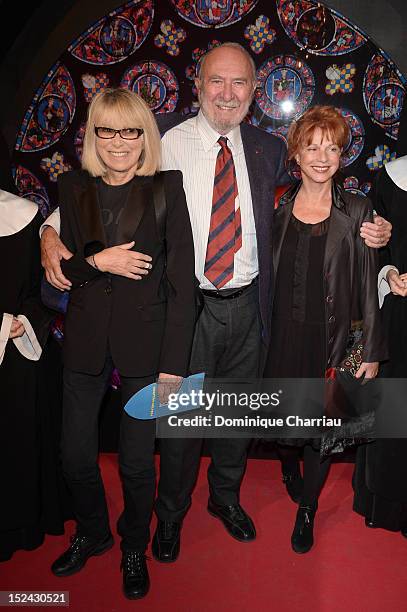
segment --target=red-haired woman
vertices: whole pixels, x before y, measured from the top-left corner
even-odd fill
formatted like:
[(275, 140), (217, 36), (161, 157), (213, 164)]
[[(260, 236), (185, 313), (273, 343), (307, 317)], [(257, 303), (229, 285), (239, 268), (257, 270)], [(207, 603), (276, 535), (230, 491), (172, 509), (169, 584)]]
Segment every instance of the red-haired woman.
[[(288, 133), (288, 159), (296, 162), (302, 179), (281, 197), (274, 219), (273, 232), (273, 253), (275, 284), (272, 318), (271, 345), (266, 365), (265, 378), (324, 378), (326, 370), (339, 365), (344, 357), (355, 303), (359, 305), (363, 322), (364, 349), (363, 360), (356, 377), (374, 378), (377, 374), (379, 361), (386, 357), (379, 321), (376, 251), (366, 246), (360, 235), (361, 223), (372, 220), (372, 206), (368, 199), (345, 191), (335, 179), (340, 163), (342, 152), (349, 138), (349, 127), (339, 112), (331, 106), (315, 106), (307, 111), (298, 121), (293, 123)], [(304, 448), (304, 464), (303, 485), (298, 490), (299, 506), (291, 541), (294, 552), (305, 553), (313, 546), (313, 525), (320, 490), (329, 466), (329, 459), (321, 461), (319, 439), (295, 439), (279, 440), (283, 466), (298, 465), (299, 452)], [(298, 473), (298, 484), (302, 482)]]

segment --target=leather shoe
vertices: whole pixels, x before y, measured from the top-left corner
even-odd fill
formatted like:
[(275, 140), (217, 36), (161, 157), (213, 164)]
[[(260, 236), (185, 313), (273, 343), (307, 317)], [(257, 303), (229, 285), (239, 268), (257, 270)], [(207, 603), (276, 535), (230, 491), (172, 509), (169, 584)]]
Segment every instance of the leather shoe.
[(110, 533), (102, 540), (96, 540), (87, 536), (82, 536), (77, 533), (71, 537), (71, 546), (51, 565), (51, 570), (55, 576), (62, 577), (69, 576), (78, 572), (84, 567), (89, 557), (101, 555), (113, 546), (113, 538)]
[(407, 525), (404, 525), (401, 529), (401, 533), (406, 539), (407, 537)]
[(372, 529), (377, 528), (377, 526), (375, 522), (371, 519), (369, 517), (365, 517), (365, 526)]
[(133, 551), (124, 551), (122, 556), (121, 567), (123, 574), (123, 592), (126, 598), (131, 599), (139, 599), (145, 596), (149, 592), (150, 583), (146, 560), (145, 552)]
[(301, 499), (303, 492), (304, 484), (303, 479), (300, 472), (286, 473), (283, 472), (282, 480), (290, 497), (295, 503), (299, 503)]
[(315, 515), (317, 508), (317, 503), (310, 505), (300, 505), (298, 509), (294, 528), (291, 539), (292, 549), (297, 553), (306, 553), (312, 548), (314, 540), (313, 537), (313, 528)]
[(252, 520), (239, 504), (227, 506), (222, 506), (215, 504), (209, 497), (208, 504), (208, 512), (213, 516), (220, 519), (228, 532), (232, 537), (241, 542), (246, 542), (253, 541), (256, 537), (256, 531)]
[(152, 543), (152, 553), (154, 558), (158, 561), (165, 563), (175, 562), (178, 557), (180, 549), (180, 538), (181, 524), (176, 522), (164, 521), (159, 520), (157, 526)]

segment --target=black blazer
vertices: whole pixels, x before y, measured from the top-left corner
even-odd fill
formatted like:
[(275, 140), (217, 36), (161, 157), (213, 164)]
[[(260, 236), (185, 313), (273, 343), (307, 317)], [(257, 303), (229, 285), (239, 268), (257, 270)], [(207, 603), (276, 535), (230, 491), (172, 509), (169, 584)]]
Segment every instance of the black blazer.
[[(372, 221), (373, 212), (371, 203), (368, 198), (350, 193), (334, 183), (333, 188), (333, 199), (324, 260), (324, 288), (327, 337), (327, 368), (338, 366), (345, 356), (347, 341), (352, 320), (363, 319), (363, 339), (364, 345), (363, 360), (367, 362), (381, 361), (387, 358), (387, 349), (383, 334), (378, 303), (377, 286), (378, 259), (377, 250), (366, 246), (359, 233), (361, 224), (365, 221)], [(298, 183), (279, 199), (279, 207), (275, 213), (272, 244), (274, 273), (276, 277), (282, 246), (294, 205), (295, 197), (302, 183)]]
[[(272, 224), (274, 209), (274, 194), (276, 186), (290, 184), (292, 180), (286, 169), (286, 148), (280, 139), (261, 129), (243, 122), (240, 126), (242, 140), (249, 180), (252, 200), (256, 232), (259, 270), (259, 302), (262, 327), (262, 339), (266, 347), (269, 341), (271, 314), (270, 306), (272, 298), (272, 276), (273, 270), (272, 266), (271, 241)], [(170, 129), (192, 117), (190, 116), (181, 116), (174, 113), (156, 116), (156, 119), (162, 136)]]
[(192, 233), (182, 183), (182, 174), (178, 171), (163, 172), (167, 207), (165, 244), (161, 243), (156, 224), (151, 177), (136, 177), (118, 224), (115, 245), (135, 241), (134, 250), (151, 255), (153, 267), (142, 281), (100, 272), (87, 263), (85, 258), (105, 248), (106, 241), (97, 194), (96, 180), (84, 171), (73, 171), (61, 175), (58, 179), (62, 242), (75, 254), (70, 260), (61, 262), (63, 273), (73, 284), (66, 318), (63, 351), (64, 364), (71, 370), (97, 375), (102, 369), (109, 349), (116, 367), (123, 376), (136, 377), (146, 376), (162, 372), (186, 376), (195, 322), (195, 298), (194, 255)]

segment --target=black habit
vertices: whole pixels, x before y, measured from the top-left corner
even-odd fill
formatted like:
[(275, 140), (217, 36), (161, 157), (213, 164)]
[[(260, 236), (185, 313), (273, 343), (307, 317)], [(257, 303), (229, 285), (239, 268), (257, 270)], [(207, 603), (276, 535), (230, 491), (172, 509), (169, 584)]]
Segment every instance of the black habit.
[[(48, 338), (49, 325), (52, 317), (42, 304), (40, 298), (40, 286), (41, 270), (39, 244), (39, 228), (43, 220), (35, 204), (0, 190), (0, 259), (2, 263), (2, 279), (0, 297), (0, 381), (1, 397), (0, 420), (0, 477), (2, 502), (0, 506), (0, 560), (7, 560), (18, 549), (33, 549), (41, 544), (45, 533), (63, 534), (62, 498), (64, 489), (58, 466), (58, 437), (60, 425), (60, 404), (52, 393), (59, 381), (47, 380), (53, 374), (47, 370), (48, 356), (55, 350), (54, 341)], [(19, 318), (24, 323), (25, 333), (21, 338), (8, 339), (13, 316)]]

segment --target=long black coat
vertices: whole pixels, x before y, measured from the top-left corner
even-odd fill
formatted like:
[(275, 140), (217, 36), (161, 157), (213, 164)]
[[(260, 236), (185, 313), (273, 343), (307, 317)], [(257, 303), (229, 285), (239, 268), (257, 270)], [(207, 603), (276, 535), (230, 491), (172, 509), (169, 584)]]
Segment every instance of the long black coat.
[(156, 224), (151, 177), (135, 177), (130, 194), (121, 214), (116, 233), (115, 245), (135, 241), (133, 249), (152, 256), (153, 267), (141, 281), (96, 271), (84, 258), (100, 251), (107, 246), (97, 194), (96, 181), (85, 171), (73, 171), (60, 176), (58, 181), (61, 218), (61, 239), (74, 255), (71, 259), (62, 263), (63, 274), (73, 283), (65, 325), (65, 337), (63, 349), (64, 364), (70, 369), (90, 374), (97, 374), (102, 370), (108, 346), (115, 364), (122, 376), (139, 377), (162, 372), (185, 376), (187, 372), (195, 320), (195, 298), (194, 255), (192, 235), (180, 171), (163, 172), (167, 207), (165, 245), (161, 242)]
[[(361, 514), (374, 521), (377, 526), (396, 531), (405, 525), (407, 520), (407, 439), (379, 439), (373, 443), (359, 449), (355, 468), (354, 485), (355, 490), (354, 509)], [(407, 271), (407, 192), (399, 187), (392, 181), (384, 167), (378, 175), (374, 192), (375, 209), (393, 224), (391, 240), (386, 248), (381, 251), (381, 265), (391, 264), (396, 266), (401, 274)], [(383, 310), (383, 317), (389, 345), (389, 361), (382, 366), (379, 375), (386, 378), (407, 378), (407, 298), (390, 294), (384, 299)]]
[[(326, 368), (338, 366), (344, 358), (348, 336), (352, 320), (363, 318), (364, 353), (363, 360), (367, 362), (381, 361), (386, 358), (387, 353), (381, 325), (377, 294), (377, 275), (378, 267), (376, 250), (366, 246), (359, 234), (360, 227), (363, 222), (372, 220), (372, 205), (367, 198), (347, 192), (334, 182), (333, 187), (333, 200), (324, 260), (324, 280), (325, 320), (327, 332), (326, 361)], [(302, 184), (297, 184), (282, 196), (279, 202), (279, 207), (275, 213), (272, 232), (272, 245), (274, 276), (276, 278), (282, 246), (292, 212), (295, 198)]]
[[(9, 558), (17, 549), (34, 549), (42, 544), (45, 533), (62, 534), (64, 529), (64, 499), (66, 494), (58, 464), (59, 451), (58, 447), (61, 411), (58, 381), (53, 378), (59, 374), (58, 351), (51, 339), (46, 346), (50, 323), (54, 315), (42, 305), (40, 295), (40, 283), (42, 272), (40, 260), (39, 231), (43, 219), (39, 211), (28, 224), (7, 235), (0, 235), (0, 259), (3, 263), (0, 297), (0, 327), (4, 320), (4, 314), (25, 315), (38, 343), (44, 351), (39, 361), (26, 358), (17, 349), (13, 340), (8, 340), (0, 370), (0, 480), (3, 492), (0, 508), (0, 561)], [(7, 220), (13, 219), (13, 208), (18, 208), (11, 197)], [(30, 201), (27, 206), (34, 206)]]

